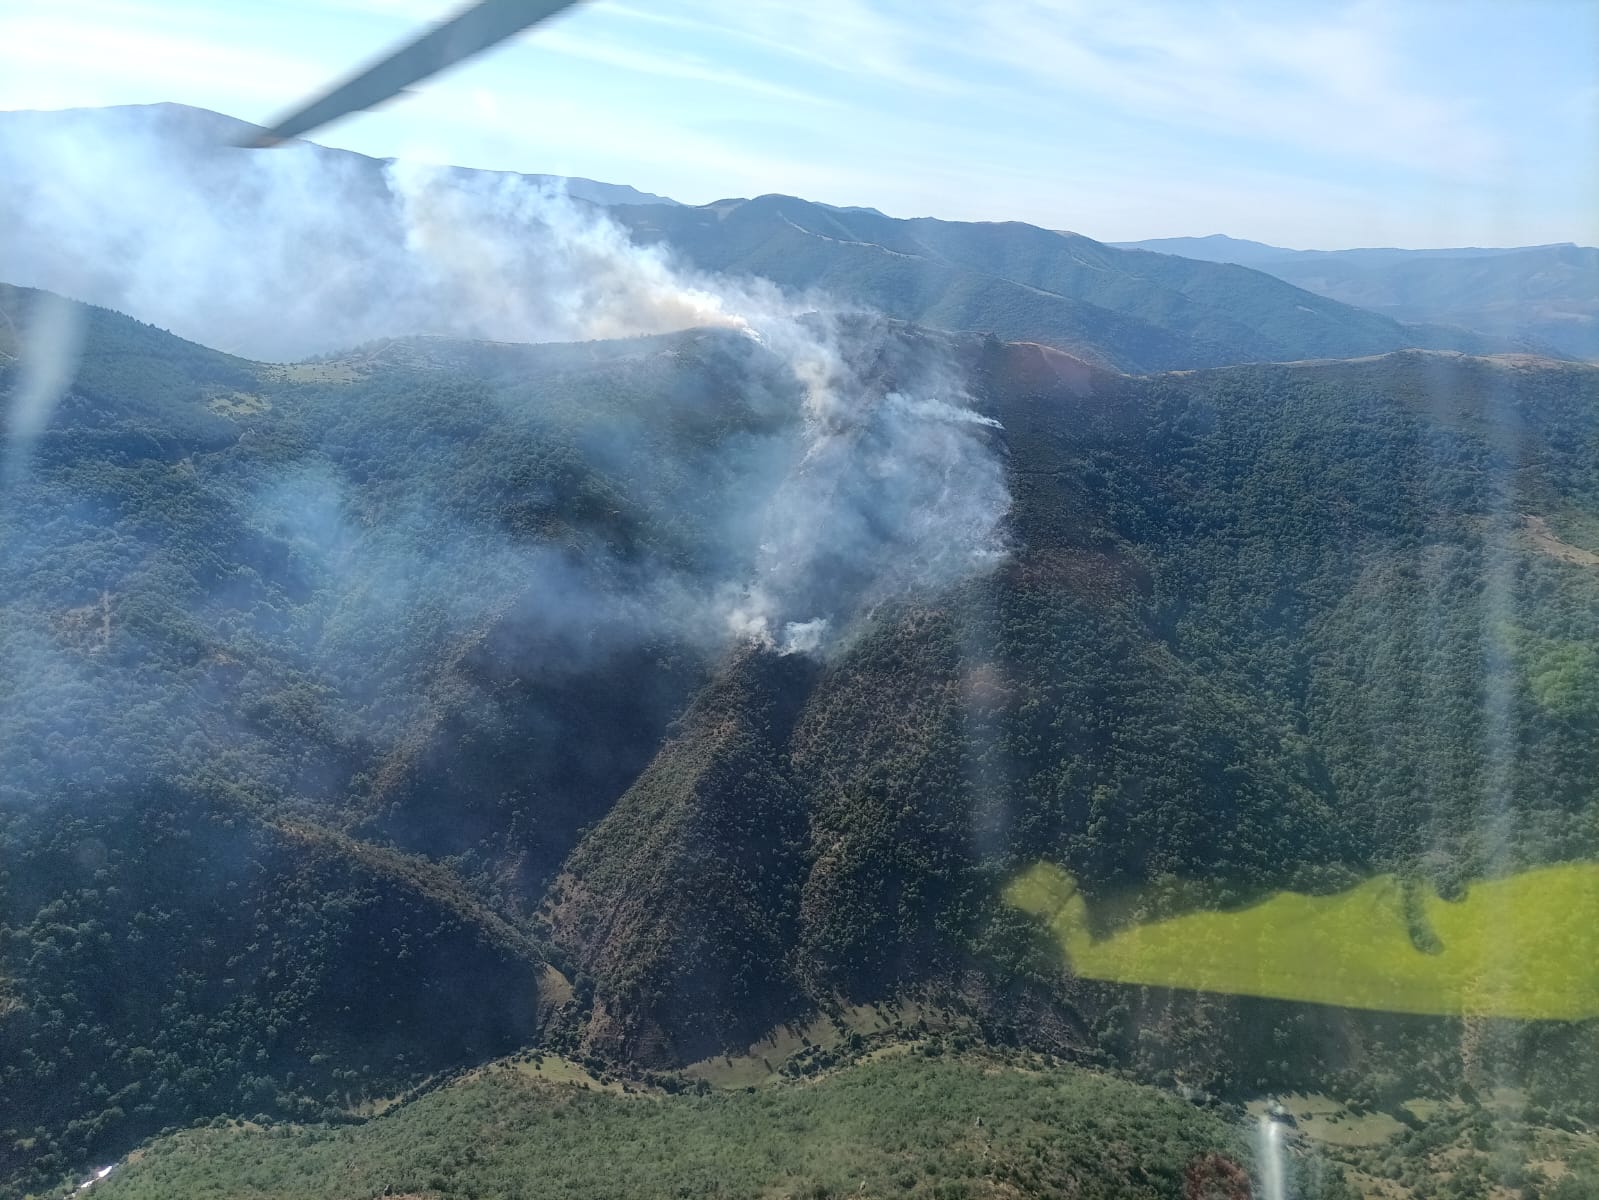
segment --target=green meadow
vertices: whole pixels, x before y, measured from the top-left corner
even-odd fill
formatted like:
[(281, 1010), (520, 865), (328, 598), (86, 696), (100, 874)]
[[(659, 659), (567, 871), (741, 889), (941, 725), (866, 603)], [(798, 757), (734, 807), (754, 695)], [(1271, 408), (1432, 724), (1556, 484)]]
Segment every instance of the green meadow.
[(1393, 874), (1378, 875), (1345, 892), (1324, 896), (1282, 892), (1243, 910), (1194, 912), (1133, 926), (1096, 940), (1090, 931), (1087, 903), (1069, 874), (1043, 862), (1014, 879), (1005, 892), (1008, 903), (1047, 922), (1078, 976), (1106, 981), (1299, 1001), (1402, 1013), (1574, 1020), (1599, 1014), (1599, 864), (1559, 864), (1473, 884), (1460, 899), (1445, 900), (1429, 887), (1408, 885)]

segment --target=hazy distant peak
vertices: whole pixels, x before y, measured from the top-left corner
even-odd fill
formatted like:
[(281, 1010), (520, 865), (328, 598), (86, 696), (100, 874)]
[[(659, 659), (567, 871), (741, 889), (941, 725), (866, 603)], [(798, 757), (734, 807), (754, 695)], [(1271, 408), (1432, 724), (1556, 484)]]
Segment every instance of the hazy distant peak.
[(814, 202), (823, 208), (842, 213), (859, 213), (882, 217), (888, 216), (876, 207), (853, 205), (842, 206), (830, 204), (823, 202)]
[(1119, 249), (1141, 250), (1179, 256), (1203, 261), (1247, 264), (1292, 256), (1301, 252), (1254, 241), (1216, 233), (1198, 237), (1177, 237), (1148, 239), (1140, 241), (1108, 243)]
[[(0, 112), (0, 123), (69, 126), (80, 123), (114, 134), (120, 129), (155, 133), (191, 144), (209, 143), (223, 147), (232, 147), (264, 128), (231, 116), (174, 101), (146, 104)], [(538, 184), (559, 187), (575, 199), (607, 207), (622, 204), (650, 204), (677, 205), (679, 201), (627, 185), (550, 174), (513, 172), (454, 166), (450, 170), (467, 175), (519, 175)], [(391, 163), (395, 159), (380, 159), (354, 151), (307, 142), (323, 152), (376, 163)]]
[(1409, 329), (1447, 336), (1442, 326), (1474, 330), (1536, 353), (1599, 359), (1599, 249), (1567, 242), (1515, 247), (1452, 247), (1419, 249), (1364, 247), (1336, 250), (1293, 250), (1217, 234), (1202, 237), (1153, 239), (1114, 244), (1123, 249), (1150, 252), (1216, 264), (1230, 263), (1259, 270), (1324, 297), (1377, 312), (1406, 323)]
[(16, 110), (0, 113), (0, 119), (13, 126), (21, 125), (65, 127), (94, 125), (102, 131), (114, 133), (122, 130), (156, 132), (190, 141), (206, 140), (230, 144), (261, 127), (227, 115), (174, 102), (96, 107)]
[(859, 215), (891, 220), (896, 219), (874, 207), (859, 205), (838, 205), (781, 193), (764, 193), (751, 197), (725, 197), (695, 207), (724, 216), (732, 212), (745, 209), (758, 212), (785, 206), (791, 209), (812, 208), (843, 215)]
[(1355, 247), (1329, 250), (1288, 248), (1218, 233), (1203, 236), (1159, 238), (1108, 243), (1118, 248), (1164, 253), (1205, 261), (1250, 264), (1257, 262), (1338, 257), (1371, 261), (1407, 258), (1458, 258), (1493, 257), (1533, 252), (1580, 249), (1573, 241), (1513, 247), (1489, 247), (1473, 246), (1430, 248), (1379, 247)]

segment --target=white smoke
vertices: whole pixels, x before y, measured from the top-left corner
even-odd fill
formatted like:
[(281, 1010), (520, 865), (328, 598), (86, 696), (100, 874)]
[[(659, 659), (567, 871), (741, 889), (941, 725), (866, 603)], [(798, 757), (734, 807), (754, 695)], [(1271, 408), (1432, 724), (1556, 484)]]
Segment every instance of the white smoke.
[(727, 297), (682, 279), (670, 266), (663, 248), (639, 248), (598, 208), (574, 202), (557, 188), (508, 175), (467, 175), (404, 162), (389, 164), (384, 173), (397, 200), (406, 249), (414, 260), (410, 284), (468, 333), (503, 332), (508, 340), (537, 341), (620, 338), (700, 327), (748, 328), (744, 318), (727, 310)]
[(794, 463), (755, 518), (761, 547), (746, 576), (723, 581), (712, 600), (726, 634), (792, 652), (818, 652), (872, 605), (916, 589), (940, 587), (989, 568), (1001, 554), (1000, 525), (1010, 503), (990, 430), (998, 423), (973, 411), (957, 373), (929, 343), (883, 371), (884, 350), (819, 297), (790, 298), (766, 281), (704, 276), (675, 264), (667, 247), (637, 245), (604, 211), (522, 177), (370, 160), (305, 144), (263, 153), (228, 149), (223, 132), (185, 110), (158, 108), (81, 114), (12, 114), (0, 121), (0, 168), (9, 184), (0, 202), (0, 263), (10, 282), (56, 290), (119, 309), (206, 344), (259, 358), (304, 356), (386, 337), (425, 333), (520, 343), (615, 338), (707, 327), (739, 330), (783, 363), (798, 384)]

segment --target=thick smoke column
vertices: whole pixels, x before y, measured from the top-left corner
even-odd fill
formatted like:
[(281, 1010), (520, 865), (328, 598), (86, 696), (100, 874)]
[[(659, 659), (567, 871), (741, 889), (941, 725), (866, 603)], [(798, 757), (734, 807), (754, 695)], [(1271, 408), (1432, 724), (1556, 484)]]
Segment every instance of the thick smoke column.
[(672, 269), (663, 247), (639, 248), (598, 208), (574, 202), (558, 190), (511, 176), (473, 175), (396, 162), (384, 170), (391, 194), (397, 198), (399, 223), (409, 261), (407, 286), (425, 298), (406, 319), (423, 322), (425, 330), (519, 341), (561, 341), (618, 338), (701, 327), (749, 328), (745, 319), (728, 308), (730, 297), (710, 286), (698, 286)]
[(943, 586), (991, 565), (1000, 554), (999, 525), (1009, 505), (1002, 469), (986, 434), (997, 423), (972, 411), (953, 367), (931, 345), (894, 356), (895, 391), (862, 379), (862, 363), (877, 363), (896, 334), (873, 321), (830, 316), (824, 299), (792, 300), (766, 282), (697, 276), (674, 265), (663, 247), (638, 247), (602, 211), (511, 178), (466, 177), (433, 169), (395, 165), (388, 173), (425, 286), (442, 296), (456, 319), (469, 314), (486, 325), (501, 322), (563, 340), (628, 336), (707, 326), (738, 329), (784, 363), (800, 388), (798, 463), (775, 489), (761, 517), (761, 540), (751, 580), (730, 581), (721, 601), (729, 633), (787, 651), (819, 651), (840, 619), (905, 590)]
[(760, 534), (756, 560), (715, 588), (713, 625), (731, 635), (789, 650), (818, 651), (854, 616), (897, 594), (947, 585), (995, 562), (1008, 497), (988, 420), (971, 411), (957, 374), (930, 342), (890, 349), (905, 334), (869, 319), (836, 317), (822, 297), (787, 297), (767, 282), (707, 277), (677, 267), (666, 247), (637, 245), (603, 211), (520, 177), (376, 161), (304, 144), (264, 153), (226, 148), (227, 120), (177, 108), (71, 114), (16, 114), (0, 127), (0, 166), (14, 183), (0, 203), (0, 254), (12, 282), (53, 289), (125, 311), (206, 344), (255, 357), (297, 357), (385, 337), (425, 333), (512, 342), (577, 341), (716, 327), (739, 331), (781, 362), (796, 381), (792, 465), (756, 519)]

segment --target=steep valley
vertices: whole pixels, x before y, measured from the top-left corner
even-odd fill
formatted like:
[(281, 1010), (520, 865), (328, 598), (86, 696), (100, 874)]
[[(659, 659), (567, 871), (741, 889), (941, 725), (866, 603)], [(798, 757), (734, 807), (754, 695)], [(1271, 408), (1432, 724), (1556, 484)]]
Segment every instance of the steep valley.
[[(1286, 890), (1327, 896), (1390, 872), (1446, 898), (1490, 877), (1597, 856), (1599, 586), (1599, 367), (1418, 349), (1364, 358), (1123, 375), (1042, 345), (852, 317), (836, 333), (863, 423), (818, 452), (799, 386), (770, 347), (733, 328), (537, 346), (400, 338), (290, 369), (219, 354), (106, 310), (87, 309), (78, 374), (42, 433), (8, 440), (0, 570), (0, 1177), (24, 1191), (124, 1153), (166, 1128), (241, 1116), (320, 1142), (406, 1135), (348, 1123), (366, 1105), (509, 1054), (564, 1054), (633, 1083), (747, 1050), (769, 1034), (873, 1004), (946, 1012), (968, 1041), (1238, 1100), (1294, 1088), (1379, 1105), (1518, 1087), (1531, 1107), (1599, 1119), (1599, 1094), (1564, 1068), (1596, 1050), (1594, 1024), (1405, 1015), (1079, 979), (1042, 923), (1005, 901), (1005, 884), (1040, 862), (1071, 873), (1098, 935), (1198, 909), (1236, 910)], [(991, 467), (1009, 504), (993, 548), (982, 512), (938, 508)], [(727, 623), (750, 579), (789, 599), (763, 635)], [(1165, 1195), (1203, 1139), (1195, 1134), (1138, 1185)], [(1152, 1091), (1131, 1092), (1186, 1130), (1214, 1121)], [(870, 465), (871, 489), (846, 494), (829, 456)], [(831, 589), (776, 588), (796, 560), (816, 567)], [(722, 1093), (706, 1103), (735, 1125), (737, 1105), (811, 1103)], [(6, 288), (0, 304), (19, 328), (35, 294)], [(210, 1136), (194, 1133), (160, 1152), (170, 1162)]]

